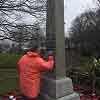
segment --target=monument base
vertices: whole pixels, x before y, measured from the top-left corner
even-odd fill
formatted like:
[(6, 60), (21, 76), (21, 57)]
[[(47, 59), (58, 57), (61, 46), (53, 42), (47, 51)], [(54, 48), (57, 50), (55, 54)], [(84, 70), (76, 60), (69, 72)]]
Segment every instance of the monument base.
[(55, 79), (45, 76), (42, 77), (42, 83), (43, 81), (42, 85), (41, 94), (44, 99), (45, 100), (80, 100), (80, 98), (78, 94), (73, 91), (72, 80), (69, 78), (65, 78), (67, 77), (59, 79)]

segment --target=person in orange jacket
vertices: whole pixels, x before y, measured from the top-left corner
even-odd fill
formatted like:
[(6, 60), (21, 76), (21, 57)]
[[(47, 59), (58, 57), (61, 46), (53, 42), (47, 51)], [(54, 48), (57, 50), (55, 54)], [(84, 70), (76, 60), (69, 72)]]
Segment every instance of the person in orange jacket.
[(36, 100), (36, 99), (38, 96), (40, 92), (40, 82), (41, 72), (45, 71), (52, 70), (54, 66), (54, 60), (53, 56), (49, 56), (48, 59), (48, 61), (44, 60), (40, 55), (39, 53), (40, 51), (37, 46), (35, 46), (32, 51), (27, 52), (27, 54), (26, 54), (20, 58), (20, 60), (18, 62), (18, 67), (19, 77), (20, 89), (20, 93), (26, 98), (23, 100)]

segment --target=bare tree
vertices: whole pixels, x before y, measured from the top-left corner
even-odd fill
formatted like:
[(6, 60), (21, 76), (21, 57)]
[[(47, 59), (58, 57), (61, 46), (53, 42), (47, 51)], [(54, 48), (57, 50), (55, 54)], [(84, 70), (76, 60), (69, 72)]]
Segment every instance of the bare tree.
[(11, 31), (9, 39), (12, 41), (13, 41), (14, 45), (15, 43), (17, 47), (17, 52), (21, 52), (23, 48), (31, 48), (35, 46), (33, 45), (36, 45), (41, 46), (41, 45), (45, 40), (44, 41), (44, 36), (42, 31), (39, 25), (40, 24), (31, 25), (33, 26), (28, 26), (24, 24), (20, 24), (16, 27), (17, 28)]
[[(11, 39), (12, 30), (13, 30), (18, 27), (18, 25), (23, 18), (25, 16), (30, 17), (34, 19), (34, 22), (44, 23), (43, 22), (45, 19), (46, 4), (46, 0), (0, 0), (0, 40), (7, 39)], [(26, 23), (26, 26), (30, 26), (32, 25), (27, 25)]]
[(97, 55), (100, 49), (100, 44), (99, 46), (100, 38), (100, 33), (99, 35), (100, 31), (100, 10), (98, 10), (94, 12), (92, 11), (86, 12), (82, 14), (83, 15), (77, 17), (73, 22), (72, 27), (70, 29), (70, 35), (72, 42), (74, 42), (75, 45), (79, 45), (78, 44), (80, 45), (80, 50), (81, 48), (82, 53), (89, 55), (94, 54), (92, 55)]
[(95, 0), (97, 1), (97, 5), (100, 6), (100, 0)]

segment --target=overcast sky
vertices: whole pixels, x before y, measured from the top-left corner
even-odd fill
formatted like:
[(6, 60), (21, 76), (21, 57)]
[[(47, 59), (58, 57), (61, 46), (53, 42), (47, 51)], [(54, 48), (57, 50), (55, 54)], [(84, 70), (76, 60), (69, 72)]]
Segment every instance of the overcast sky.
[[(65, 11), (64, 9), (65, 13), (65, 32), (67, 36), (68, 34), (68, 32), (67, 32), (69, 28), (71, 25), (72, 20), (76, 18), (75, 17), (79, 15), (89, 9), (95, 9), (96, 7), (96, 0), (64, 0), (65, 2), (64, 1)], [(26, 16), (23, 17), (25, 22), (30, 23), (34, 22), (34, 19), (30, 17)]]
[(76, 18), (75, 17), (79, 15), (89, 9), (95, 9), (96, 8), (96, 4), (95, 0), (65, 0), (65, 24), (66, 22), (65, 29), (67, 33), (69, 27), (70, 27), (72, 20)]

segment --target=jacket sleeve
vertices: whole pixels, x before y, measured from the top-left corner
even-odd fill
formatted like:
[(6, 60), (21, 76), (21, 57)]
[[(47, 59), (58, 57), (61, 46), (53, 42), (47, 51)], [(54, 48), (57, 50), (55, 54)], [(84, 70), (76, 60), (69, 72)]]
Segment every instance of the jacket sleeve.
[(53, 56), (49, 56), (48, 59), (48, 61), (43, 60), (45, 59), (39, 58), (38, 62), (39, 60), (39, 67), (38, 67), (40, 71), (52, 70), (54, 66), (54, 60)]

